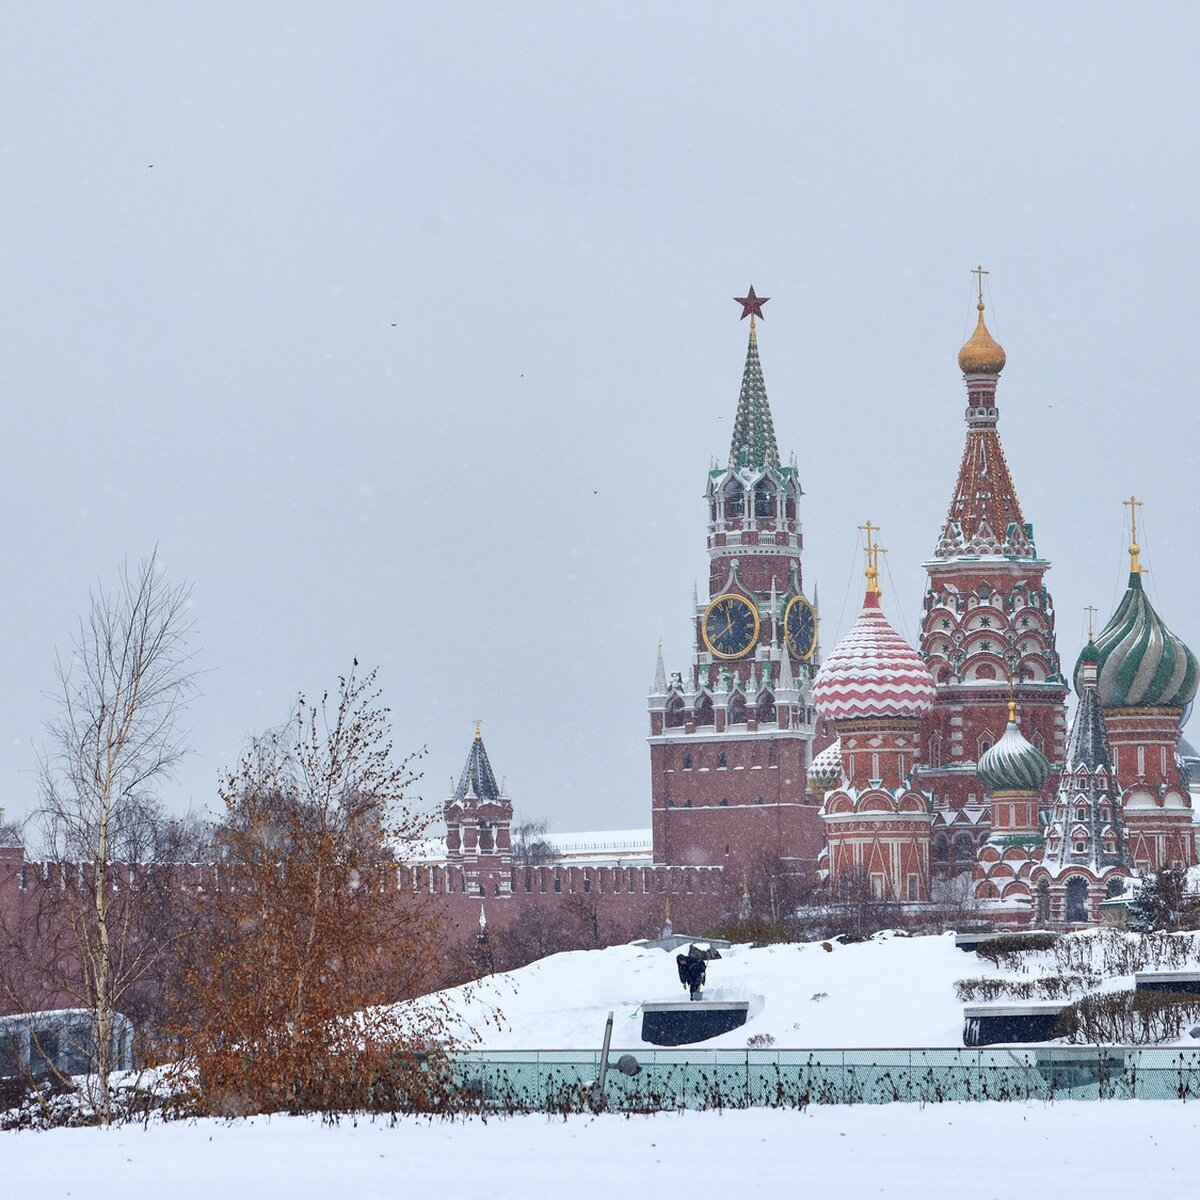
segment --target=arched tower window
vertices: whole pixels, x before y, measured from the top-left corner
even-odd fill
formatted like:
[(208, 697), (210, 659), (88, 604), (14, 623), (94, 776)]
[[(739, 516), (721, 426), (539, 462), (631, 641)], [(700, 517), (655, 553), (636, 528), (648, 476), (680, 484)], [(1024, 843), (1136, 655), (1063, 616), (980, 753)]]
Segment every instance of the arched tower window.
[(713, 702), (708, 695), (702, 695), (696, 700), (694, 709), (696, 726), (710, 726), (714, 724)]
[(684, 719), (685, 708), (682, 698), (677, 695), (671, 698), (668, 702), (665, 715), (665, 725), (669, 728), (676, 728), (684, 726)]
[(754, 509), (756, 517), (774, 517), (776, 510), (776, 495), (774, 487), (768, 481), (764, 480), (757, 484), (754, 491)]
[(762, 724), (776, 721), (777, 717), (776, 707), (773, 695), (769, 692), (764, 692), (759, 698), (757, 704), (757, 720)]
[(740, 692), (735, 692), (730, 699), (728, 708), (729, 720), (731, 724), (745, 724), (747, 719), (747, 706), (745, 696)]
[(732, 481), (725, 490), (725, 513), (726, 519), (740, 519), (744, 516), (745, 508), (745, 500), (744, 489), (740, 483)]

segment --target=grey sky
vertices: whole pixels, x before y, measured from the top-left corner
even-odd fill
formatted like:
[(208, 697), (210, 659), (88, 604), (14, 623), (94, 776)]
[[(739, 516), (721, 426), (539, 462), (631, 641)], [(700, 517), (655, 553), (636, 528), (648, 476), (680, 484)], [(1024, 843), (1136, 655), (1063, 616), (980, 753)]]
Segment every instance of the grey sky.
[(1189, 5), (1010, 4), (225, 4), (14, 5), (0, 47), (0, 371), (5, 558), (0, 805), (27, 805), (56, 644), (66, 647), (91, 583), (158, 544), (172, 576), (193, 581), (203, 693), (192, 709), (196, 751), (167, 800), (204, 806), (248, 733), (280, 721), (297, 689), (318, 692), (356, 657), (380, 668), (401, 748), (428, 746), (423, 795), (438, 803), (464, 761), (475, 716), (521, 816), (548, 816), (554, 829), (636, 826), (649, 819), (645, 700), (661, 633), (670, 670), (687, 662), (692, 581), (705, 575), (703, 491), (710, 453), (726, 456), (747, 334), (731, 298), (750, 284), (770, 298), (759, 344), (782, 453), (797, 451), (805, 490), (806, 583), (820, 582), (826, 650), (857, 608), (858, 567), (842, 614), (859, 522), (883, 523), (885, 610), (910, 640), (963, 443), (963, 388), (953, 359), (973, 320), (970, 266), (991, 269), (990, 327), (1009, 353), (1000, 391), (1002, 439), (1058, 605), (1060, 653), (1073, 661), (1087, 602), (1108, 615), (1124, 577), (1121, 497), (1144, 497), (1151, 596), (1173, 628), (1200, 650), (1196, 559), (1197, 90), (1200, 20)]

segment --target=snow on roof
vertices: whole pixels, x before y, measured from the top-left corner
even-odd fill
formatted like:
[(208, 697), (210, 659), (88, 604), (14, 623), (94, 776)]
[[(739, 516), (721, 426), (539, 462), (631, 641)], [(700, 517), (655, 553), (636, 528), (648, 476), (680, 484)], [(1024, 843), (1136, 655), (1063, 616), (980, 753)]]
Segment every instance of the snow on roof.
[(402, 842), (397, 846), (397, 853), (403, 862), (414, 863), (443, 862), (447, 857), (445, 839), (441, 837), (431, 837)]
[(544, 834), (544, 839), (553, 849), (556, 855), (564, 858), (576, 855), (587, 855), (606, 854), (612, 856), (633, 857), (652, 853), (652, 830), (642, 829), (553, 833)]

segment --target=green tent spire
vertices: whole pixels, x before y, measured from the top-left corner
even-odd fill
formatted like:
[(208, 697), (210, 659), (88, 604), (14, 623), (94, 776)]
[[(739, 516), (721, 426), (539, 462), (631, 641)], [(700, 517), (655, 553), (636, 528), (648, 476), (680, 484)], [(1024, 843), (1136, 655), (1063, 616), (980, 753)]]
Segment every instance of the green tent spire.
[(729, 467), (759, 469), (768, 466), (779, 468), (781, 464), (770, 410), (758, 354), (755, 320), (752, 313), (748, 348), (732, 438), (729, 462)]

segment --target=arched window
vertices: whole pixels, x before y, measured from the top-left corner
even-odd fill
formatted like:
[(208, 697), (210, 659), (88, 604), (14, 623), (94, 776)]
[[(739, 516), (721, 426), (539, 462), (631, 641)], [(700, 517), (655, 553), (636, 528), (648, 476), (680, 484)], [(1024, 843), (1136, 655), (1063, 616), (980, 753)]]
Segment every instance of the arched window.
[(755, 488), (754, 497), (755, 517), (771, 517), (775, 515), (775, 490), (769, 482), (763, 480)]
[(717, 757), (717, 765), (718, 769), (726, 768), (727, 764), (726, 756), (726, 752), (720, 750)]
[(1075, 876), (1068, 880), (1065, 891), (1066, 903), (1065, 919), (1069, 922), (1087, 922), (1090, 918), (1088, 898), (1088, 884), (1085, 878)]
[(682, 770), (691, 770), (693, 766), (693, 759), (691, 753), (685, 753), (682, 762)]
[(929, 738), (928, 747), (928, 766), (935, 768), (940, 767), (942, 762), (941, 753), (941, 737), (940, 733), (936, 732)]
[(694, 718), (697, 726), (712, 726), (714, 722), (713, 705), (711, 698), (705, 694), (696, 699), (694, 710)]
[(665, 725), (669, 728), (678, 728), (683, 726), (685, 722), (685, 706), (681, 697), (675, 695), (668, 701), (665, 716)]
[(730, 724), (738, 725), (745, 724), (747, 719), (747, 706), (745, 697), (740, 691), (734, 693), (729, 702), (728, 712)]
[(745, 506), (744, 490), (739, 482), (731, 482), (725, 491), (725, 519), (740, 519), (744, 516)]
[(764, 692), (758, 699), (756, 712), (758, 723), (763, 724), (776, 721), (777, 717), (776, 707), (773, 695), (769, 692)]

